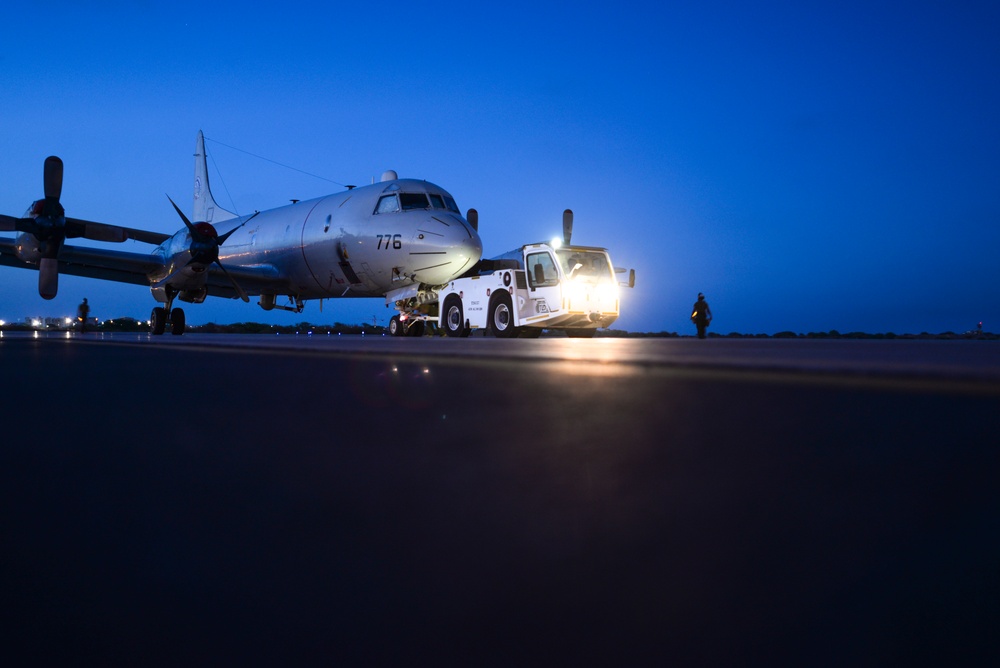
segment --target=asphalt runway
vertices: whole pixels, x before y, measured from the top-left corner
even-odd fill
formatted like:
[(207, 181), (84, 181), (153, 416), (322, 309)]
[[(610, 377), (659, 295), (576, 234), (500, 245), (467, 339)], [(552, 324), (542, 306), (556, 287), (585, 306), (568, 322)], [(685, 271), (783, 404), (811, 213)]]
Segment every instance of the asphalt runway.
[(984, 341), (533, 340), (198, 336), (4, 335), (0, 339), (4, 424), (0, 463), (0, 567), (3, 589), (1, 656), (27, 663), (178, 665), (203, 664), (476, 665), (984, 665), (1000, 659), (994, 633), (1000, 624), (1000, 343)]

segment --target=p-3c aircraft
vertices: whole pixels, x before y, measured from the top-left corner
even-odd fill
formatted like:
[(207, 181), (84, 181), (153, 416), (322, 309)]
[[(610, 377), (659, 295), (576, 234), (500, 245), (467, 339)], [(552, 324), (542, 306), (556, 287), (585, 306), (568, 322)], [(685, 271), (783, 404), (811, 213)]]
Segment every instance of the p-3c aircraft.
[[(249, 301), (249, 295), (259, 296), (259, 305), (267, 311), (276, 308), (300, 312), (305, 300), (347, 297), (381, 297), (417, 286), (441, 286), (470, 269), (481, 259), (482, 243), (476, 228), (477, 217), (471, 212), (472, 225), (460, 212), (450, 193), (427, 181), (397, 178), (395, 171), (384, 172), (381, 182), (363, 187), (348, 186), (347, 191), (240, 217), (221, 208), (213, 198), (209, 185), (203, 133), (198, 132), (195, 157), (193, 222), (171, 201), (185, 227), (172, 235), (66, 217), (60, 201), (64, 165), (58, 157), (48, 157), (44, 164), (44, 198), (33, 203), (23, 218), (0, 215), (0, 231), (17, 231), (16, 238), (0, 238), (0, 265), (39, 270), (38, 294), (47, 300), (56, 297), (59, 273), (145, 285), (159, 304), (151, 314), (152, 334), (163, 334), (169, 324), (172, 334), (184, 333), (185, 314), (174, 302), (202, 303), (209, 295)], [(64, 240), (77, 237), (106, 242), (123, 242), (129, 239), (156, 245), (150, 254), (66, 245)], [(277, 298), (286, 296), (292, 305), (276, 305)]]

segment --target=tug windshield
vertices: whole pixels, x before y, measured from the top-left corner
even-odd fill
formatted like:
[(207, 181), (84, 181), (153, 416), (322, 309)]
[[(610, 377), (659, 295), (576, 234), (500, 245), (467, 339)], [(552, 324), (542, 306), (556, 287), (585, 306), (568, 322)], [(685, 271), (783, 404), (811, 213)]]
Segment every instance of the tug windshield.
[(594, 282), (605, 281), (614, 281), (614, 274), (605, 252), (598, 250), (584, 250), (569, 248), (564, 248), (557, 251), (558, 256), (564, 276), (569, 279), (583, 279)]

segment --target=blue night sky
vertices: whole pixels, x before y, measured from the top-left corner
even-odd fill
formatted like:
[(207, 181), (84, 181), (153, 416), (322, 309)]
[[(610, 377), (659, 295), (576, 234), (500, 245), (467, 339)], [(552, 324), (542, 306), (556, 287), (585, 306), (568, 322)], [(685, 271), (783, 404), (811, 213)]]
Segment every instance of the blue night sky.
[[(636, 268), (637, 286), (623, 294), (619, 329), (694, 333), (686, 317), (698, 291), (706, 292), (719, 333), (796, 331), (935, 332), (1000, 328), (1000, 4), (989, 2), (798, 2), (448, 3), (238, 3), (134, 2), (7, 4), (0, 11), (4, 47), (0, 54), (0, 212), (19, 216), (42, 192), (42, 162), (53, 153), (67, 165), (62, 200), (70, 216), (167, 232), (181, 227), (164, 193), (190, 209), (196, 131), (206, 132), (215, 198), (244, 214), (338, 191), (341, 184), (367, 184), (387, 169), (448, 188), (463, 209), (478, 208), (486, 256), (559, 234), (563, 208), (576, 212), (574, 242), (609, 247), (616, 265)], [(70, 314), (85, 295), (97, 317), (146, 317), (155, 304), (147, 288), (62, 276), (59, 297), (48, 303), (36, 295), (37, 273), (0, 267), (0, 319)], [(252, 321), (279, 323), (389, 321), (382, 300), (310, 301), (301, 315), (263, 312), (257, 305), (211, 298), (202, 305), (185, 305), (189, 323)], [(230, 146), (324, 177), (326, 181), (256, 159)], [(152, 247), (130, 242), (116, 247), (140, 252)]]

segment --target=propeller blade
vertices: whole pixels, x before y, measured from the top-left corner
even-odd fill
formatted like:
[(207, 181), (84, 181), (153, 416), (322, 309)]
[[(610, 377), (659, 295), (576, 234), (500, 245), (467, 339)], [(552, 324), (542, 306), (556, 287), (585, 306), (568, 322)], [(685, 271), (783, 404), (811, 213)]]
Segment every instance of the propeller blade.
[(57, 294), (58, 288), (58, 259), (42, 257), (39, 262), (39, 281), (38, 286), (39, 294), (43, 299), (50, 300), (54, 298)]
[(53, 199), (58, 201), (61, 195), (63, 180), (63, 163), (61, 159), (56, 156), (51, 156), (45, 159), (44, 168), (44, 191), (46, 199)]
[(198, 234), (190, 220), (186, 216), (167, 194), (168, 199), (189, 230), (193, 235)]
[(218, 238), (218, 245), (220, 246), (234, 233), (245, 225), (260, 213), (259, 211), (255, 211), (255, 213), (250, 216), (239, 225), (223, 235)]
[(77, 219), (66, 218), (66, 238), (75, 238), (82, 237), (93, 240), (118, 243), (126, 241), (129, 237), (127, 229), (116, 226)]
[(126, 230), (120, 227), (106, 224), (89, 222), (85, 224), (82, 237), (97, 241), (120, 243), (128, 240), (128, 234)]
[(0, 215), (0, 231), (16, 231), (20, 229), (18, 225), (21, 219), (5, 215)]
[(249, 298), (247, 294), (226, 269), (217, 259), (215, 262), (229, 280), (243, 302), (249, 302)]
[(479, 226), (478, 215), (478, 211), (474, 208), (470, 208), (467, 212), (466, 219), (469, 223), (472, 228), (478, 232)]
[(563, 213), (563, 241), (565, 245), (570, 245), (573, 225), (573, 211), (567, 208)]

